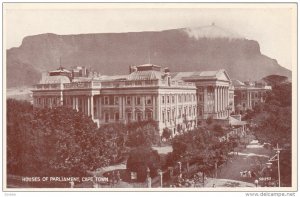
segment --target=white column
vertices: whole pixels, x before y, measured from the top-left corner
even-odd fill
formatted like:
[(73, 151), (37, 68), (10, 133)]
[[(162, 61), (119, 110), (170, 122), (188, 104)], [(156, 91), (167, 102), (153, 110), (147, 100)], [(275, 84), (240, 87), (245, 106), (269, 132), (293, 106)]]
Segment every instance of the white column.
[(78, 107), (79, 101), (79, 99), (76, 95), (75, 100), (75, 108), (78, 112), (79, 109)]
[(87, 98), (87, 115), (90, 116), (91, 114), (91, 100), (89, 95)]
[(247, 92), (247, 98), (248, 104), (248, 108), (250, 108), (250, 101), (251, 103), (250, 96), (250, 92)]
[[(214, 112), (217, 113), (217, 86), (215, 86), (214, 89)], [(203, 104), (206, 105), (206, 103)]]
[(225, 87), (221, 86), (221, 111), (223, 114), (224, 100), (224, 88)]
[(229, 105), (228, 98), (228, 87), (226, 87), (225, 92), (225, 102), (226, 112), (226, 116), (230, 115), (228, 114), (229, 112), (227, 109)]
[(152, 110), (152, 116), (153, 120), (156, 120), (156, 104), (155, 100), (156, 96), (151, 96), (152, 102), (152, 108), (153, 112)]
[(251, 92), (249, 92), (249, 108), (251, 108)]
[(146, 97), (144, 94), (142, 97), (141, 95), (142, 109), (142, 119), (145, 119), (146, 118), (145, 107)]
[(132, 120), (135, 121), (135, 105), (136, 97), (134, 96), (132, 96)]
[(220, 103), (221, 99), (221, 90), (219, 86), (218, 87), (218, 105), (217, 110), (218, 108), (218, 115), (221, 109), (221, 101)]
[(94, 102), (93, 95), (91, 95), (90, 100), (90, 114), (92, 118), (93, 120), (94, 118)]
[(98, 110), (98, 117), (101, 123), (102, 115), (102, 100), (101, 102), (102, 97), (100, 95), (98, 98), (99, 103), (98, 104), (99, 109)]
[(85, 115), (86, 113), (86, 100), (85, 96), (82, 96), (82, 111)]
[(225, 111), (226, 107), (226, 88), (224, 85), (223, 90), (223, 101), (224, 99), (223, 104), (223, 111)]
[(122, 113), (123, 113), (122, 117), (125, 121), (126, 119), (125, 109), (126, 103), (126, 98), (125, 94), (122, 98), (122, 109), (123, 109)]
[(204, 89), (203, 98), (203, 104), (204, 102), (203, 108), (204, 106), (203, 112), (206, 113), (207, 113), (208, 110), (207, 109), (208, 104), (207, 99), (207, 88), (205, 85)]

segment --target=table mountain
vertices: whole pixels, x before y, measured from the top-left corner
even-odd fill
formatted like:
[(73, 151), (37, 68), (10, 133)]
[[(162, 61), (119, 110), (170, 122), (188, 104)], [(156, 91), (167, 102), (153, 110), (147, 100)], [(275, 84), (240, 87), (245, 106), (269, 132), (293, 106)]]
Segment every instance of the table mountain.
[(61, 66), (68, 68), (75, 66), (86, 66), (103, 74), (127, 74), (129, 65), (137, 65), (147, 63), (151, 63), (167, 67), (172, 71), (199, 71), (220, 69), (223, 68), (227, 70), (231, 78), (242, 80), (256, 80), (268, 75), (275, 74), (283, 75), (291, 78), (291, 71), (280, 66), (276, 60), (261, 54), (259, 43), (253, 40), (249, 40), (226, 30), (213, 24), (214, 25), (204, 27), (175, 29), (156, 32), (103, 33), (91, 34), (65, 35), (58, 35), (49, 33), (38, 35), (29, 36), (24, 38), (20, 47), (11, 48), (7, 50), (7, 83), (8, 87), (31, 85), (38, 82), (43, 71), (55, 69), (59, 67), (61, 58)]

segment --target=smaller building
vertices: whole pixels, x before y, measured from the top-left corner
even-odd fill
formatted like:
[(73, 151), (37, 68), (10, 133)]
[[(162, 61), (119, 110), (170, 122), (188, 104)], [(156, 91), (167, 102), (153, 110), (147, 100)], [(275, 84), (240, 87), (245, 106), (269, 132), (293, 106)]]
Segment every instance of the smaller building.
[(252, 82), (246, 81), (248, 82), (242, 82), (238, 80), (233, 80), (234, 90), (234, 103), (236, 112), (239, 113), (243, 112), (249, 109), (253, 109), (253, 107), (260, 103), (265, 102), (266, 94), (266, 92), (271, 90), (272, 88), (262, 81)]

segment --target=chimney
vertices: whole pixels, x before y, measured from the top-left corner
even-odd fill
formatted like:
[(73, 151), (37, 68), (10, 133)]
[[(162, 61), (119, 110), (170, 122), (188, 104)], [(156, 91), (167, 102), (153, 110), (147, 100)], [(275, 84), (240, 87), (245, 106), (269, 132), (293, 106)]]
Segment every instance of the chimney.
[(137, 67), (136, 66), (132, 66), (131, 68), (131, 72), (136, 72), (137, 71)]
[(170, 73), (170, 70), (167, 66), (165, 69), (164, 67), (164, 72), (168, 74)]

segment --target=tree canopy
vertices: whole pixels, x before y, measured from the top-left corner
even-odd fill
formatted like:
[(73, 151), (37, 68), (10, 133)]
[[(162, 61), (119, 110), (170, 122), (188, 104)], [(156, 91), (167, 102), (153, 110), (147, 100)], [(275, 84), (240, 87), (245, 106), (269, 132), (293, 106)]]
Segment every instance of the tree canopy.
[(111, 160), (111, 152), (113, 149), (107, 141), (107, 136), (97, 132), (97, 126), (91, 119), (83, 114), (66, 107), (59, 107), (51, 109), (33, 109), (31, 104), (23, 101), (7, 100), (7, 163), (8, 173), (29, 176), (71, 175), (73, 176), (85, 174), (87, 170), (92, 170), (109, 164)]

